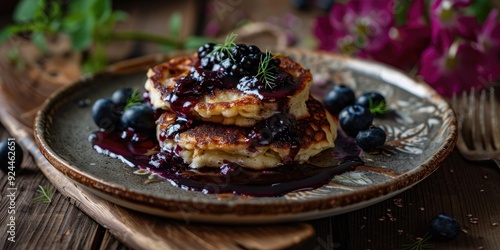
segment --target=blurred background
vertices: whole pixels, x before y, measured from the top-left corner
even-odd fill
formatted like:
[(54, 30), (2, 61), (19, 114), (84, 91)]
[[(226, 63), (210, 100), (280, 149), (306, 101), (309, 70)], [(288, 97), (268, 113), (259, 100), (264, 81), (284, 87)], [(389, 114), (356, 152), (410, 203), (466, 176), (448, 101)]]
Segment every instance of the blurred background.
[[(297, 46), (315, 48), (317, 45), (311, 29), (315, 16), (326, 15), (333, 1), (291, 1), (287, 0), (269, 1), (218, 0), (214, 1), (186, 0), (182, 1), (164, 0), (160, 1), (150, 0), (138, 1), (126, 0), (124, 1), (111, 1), (113, 10), (119, 10), (126, 14), (126, 18), (114, 25), (113, 30), (118, 31), (139, 31), (143, 33), (152, 34), (164, 37), (169, 37), (177, 41), (184, 41), (194, 36), (208, 38), (207, 40), (223, 38), (229, 33), (252, 23), (268, 23), (263, 27), (258, 27), (255, 31), (257, 35), (250, 35), (246, 41), (238, 40), (240, 42), (252, 42), (262, 46), (275, 46), (276, 38), (270, 31), (276, 30), (288, 37), (288, 46)], [(108, 45), (106, 50), (111, 62), (125, 58), (133, 57), (151, 53), (164, 52), (174, 48), (160, 44), (131, 38), (127, 41), (114, 41)], [(13, 18), (14, 11), (19, 1), (9, 0), (2, 2), (0, 10), (0, 28), (15, 22)], [(72, 1), (59, 0), (63, 6)]]

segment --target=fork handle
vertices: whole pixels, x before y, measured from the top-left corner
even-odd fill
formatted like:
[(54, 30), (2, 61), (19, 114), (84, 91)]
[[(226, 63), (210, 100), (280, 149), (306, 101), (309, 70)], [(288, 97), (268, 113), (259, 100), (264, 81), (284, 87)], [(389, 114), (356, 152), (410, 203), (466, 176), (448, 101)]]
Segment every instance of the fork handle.
[(499, 168), (500, 168), (500, 159), (496, 158), (494, 159), (492, 159)]

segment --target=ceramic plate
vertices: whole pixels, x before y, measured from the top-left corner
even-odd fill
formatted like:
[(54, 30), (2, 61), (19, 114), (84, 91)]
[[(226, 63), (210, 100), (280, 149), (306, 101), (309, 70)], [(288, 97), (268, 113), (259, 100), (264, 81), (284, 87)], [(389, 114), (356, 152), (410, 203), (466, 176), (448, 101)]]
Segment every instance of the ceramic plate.
[[(205, 194), (201, 192), (189, 191), (173, 186), (168, 182), (148, 182), (148, 176), (136, 174), (134, 169), (115, 159), (96, 153), (87, 139), (97, 128), (91, 119), (91, 107), (78, 107), (78, 101), (88, 99), (92, 102), (99, 98), (110, 96), (113, 91), (121, 87), (133, 87), (141, 90), (146, 79), (144, 65), (125, 62), (119, 73), (104, 73), (82, 81), (60, 91), (47, 100), (37, 117), (35, 126), (37, 143), (46, 157), (55, 167), (77, 183), (107, 200), (135, 210), (156, 215), (186, 220), (222, 223), (265, 223), (313, 219), (343, 213), (371, 205), (393, 196), (411, 187), (432, 173), (452, 150), (456, 136), (456, 120), (448, 103), (426, 84), (415, 80), (399, 71), (377, 63), (320, 52), (294, 49), (281, 51), (311, 70), (314, 78), (312, 93), (320, 99), (331, 86), (331, 80), (349, 85), (359, 93), (372, 90), (380, 91), (386, 98), (391, 111), (386, 115), (375, 119), (375, 123), (388, 133), (388, 141), (382, 150), (369, 153), (360, 152), (360, 157), (371, 167), (359, 167), (355, 170), (335, 176), (330, 183), (314, 190), (293, 192), (280, 197), (250, 197), (246, 196)], [(322, 155), (322, 161), (328, 161), (332, 155)]]

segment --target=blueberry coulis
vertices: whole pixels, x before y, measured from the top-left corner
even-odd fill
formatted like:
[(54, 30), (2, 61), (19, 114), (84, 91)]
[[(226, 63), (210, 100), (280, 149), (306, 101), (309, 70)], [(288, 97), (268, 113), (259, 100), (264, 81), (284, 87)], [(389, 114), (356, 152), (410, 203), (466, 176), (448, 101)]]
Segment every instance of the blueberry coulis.
[(353, 141), (340, 133), (336, 140), (336, 146), (333, 150), (330, 167), (319, 167), (308, 164), (299, 164), (294, 161), (271, 169), (259, 170), (246, 169), (234, 163), (227, 162), (218, 168), (209, 168), (193, 169), (183, 162), (176, 149), (171, 152), (160, 151), (157, 141), (145, 135), (128, 130), (124, 132), (107, 132), (101, 131), (91, 134), (90, 140), (97, 152), (120, 159), (128, 165), (142, 169), (146, 169), (156, 174), (177, 186), (187, 190), (198, 191), (215, 194), (228, 193), (258, 197), (272, 197), (281, 196), (293, 191), (302, 190), (311, 190), (325, 185), (336, 175), (353, 170), (364, 163), (357, 156), (359, 152), (351, 149), (356, 147)]

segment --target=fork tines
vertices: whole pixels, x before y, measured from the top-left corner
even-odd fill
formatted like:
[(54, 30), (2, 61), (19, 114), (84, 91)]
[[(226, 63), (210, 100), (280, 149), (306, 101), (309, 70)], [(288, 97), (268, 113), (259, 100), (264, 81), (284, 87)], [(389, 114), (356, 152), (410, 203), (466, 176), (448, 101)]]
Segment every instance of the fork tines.
[[(458, 140), (457, 145), (463, 154), (467, 151), (478, 153), (482, 153), (500, 151), (500, 132), (497, 109), (497, 104), (495, 97), (494, 88), (490, 87), (477, 93), (473, 88), (469, 93), (463, 92), (460, 97), (454, 94), (452, 98), (452, 104), (457, 116), (458, 126)], [(485, 152), (478, 152), (480, 151), (487, 151)]]

